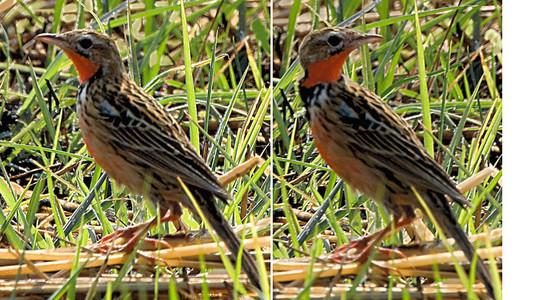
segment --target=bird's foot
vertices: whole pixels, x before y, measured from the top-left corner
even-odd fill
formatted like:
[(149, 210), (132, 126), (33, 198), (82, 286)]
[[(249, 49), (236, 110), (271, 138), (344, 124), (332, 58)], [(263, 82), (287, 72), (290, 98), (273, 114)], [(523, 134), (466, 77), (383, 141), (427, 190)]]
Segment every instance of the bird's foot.
[[(335, 263), (348, 262), (346, 263), (352, 262), (365, 263), (369, 258), (372, 252), (375, 247), (377, 242), (380, 242), (380, 239), (372, 238), (375, 236), (372, 235), (353, 240), (346, 244), (340, 247), (333, 253), (331, 257), (331, 261)], [(406, 257), (403, 253), (398, 250), (381, 247), (377, 248), (378, 253), (388, 257)]]
[[(394, 233), (410, 225), (414, 218), (410, 216), (402, 219), (395, 219), (393, 227), (387, 226), (374, 233), (351, 241), (347, 244), (340, 247), (332, 254), (331, 259), (334, 263), (347, 262), (354, 262), (365, 263), (368, 259), (374, 248), (383, 240)], [(380, 247), (376, 250), (387, 257), (391, 257), (396, 256), (406, 258), (404, 254), (398, 250)]]
[[(104, 236), (98, 243), (93, 245), (91, 248), (101, 253), (107, 253), (108, 251), (117, 252), (122, 252), (131, 253), (144, 235), (154, 226), (154, 221), (148, 222), (120, 229), (113, 233)], [(170, 244), (165, 241), (148, 237), (143, 238), (143, 243), (147, 245), (156, 248), (159, 246), (163, 248), (173, 248)]]

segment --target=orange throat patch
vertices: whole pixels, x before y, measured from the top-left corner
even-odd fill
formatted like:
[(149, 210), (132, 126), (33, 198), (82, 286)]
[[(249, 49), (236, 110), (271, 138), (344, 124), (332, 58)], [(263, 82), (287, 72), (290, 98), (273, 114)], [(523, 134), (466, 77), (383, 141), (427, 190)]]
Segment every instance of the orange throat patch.
[(328, 58), (328, 59), (310, 64), (307, 70), (307, 76), (303, 82), (303, 87), (310, 88), (320, 83), (326, 83), (336, 81), (341, 77), (341, 71), (344, 63), (349, 55), (354, 49), (348, 49), (341, 52)]
[(72, 51), (67, 50), (63, 49), (63, 50), (68, 57), (73, 63), (79, 75), (80, 84), (87, 81), (98, 71), (98, 67), (94, 64), (88, 59)]

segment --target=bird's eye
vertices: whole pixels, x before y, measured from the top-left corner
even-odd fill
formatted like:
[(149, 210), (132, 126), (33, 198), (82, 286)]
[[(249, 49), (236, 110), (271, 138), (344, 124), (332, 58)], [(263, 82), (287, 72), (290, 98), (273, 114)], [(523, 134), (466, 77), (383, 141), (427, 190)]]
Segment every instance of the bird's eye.
[(330, 35), (332, 36), (329, 36), (327, 41), (329, 45), (334, 46), (334, 47), (339, 45), (341, 42), (341, 38), (339, 36), (335, 35)]
[(79, 41), (79, 45), (84, 49), (89, 49), (93, 44), (93, 43), (89, 38), (85, 38)]

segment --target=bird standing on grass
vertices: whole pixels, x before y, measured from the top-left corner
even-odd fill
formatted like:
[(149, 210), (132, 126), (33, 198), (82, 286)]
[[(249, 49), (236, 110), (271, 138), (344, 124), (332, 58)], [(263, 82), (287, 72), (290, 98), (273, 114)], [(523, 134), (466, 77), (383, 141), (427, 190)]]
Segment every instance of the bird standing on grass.
[[(301, 98), (305, 105), (307, 117), (317, 149), (329, 166), (351, 187), (360, 191), (381, 203), (394, 218), (394, 228), (401, 228), (409, 225), (415, 216), (414, 208), (422, 208), (412, 188), (416, 190), (421, 196), (442, 230), (454, 239), (469, 261), (473, 261), (475, 254), (474, 248), (455, 218), (448, 204), (446, 196), (462, 206), (470, 205), (438, 163), (433, 160), (408, 124), (375, 94), (342, 74), (342, 67), (350, 53), (361, 45), (384, 40), (380, 35), (365, 35), (347, 28), (327, 28), (312, 32), (304, 38), (300, 48), (300, 63), (306, 75), (301, 79), (299, 89)], [(483, 282), (489, 294), (494, 298), (494, 293), (490, 272), (481, 259), (477, 258), (476, 274)], [(372, 242), (379, 242), (389, 229), (385, 228), (374, 238), (364, 238), (356, 242), (370, 245), (363, 245), (368, 254)]]
[[(124, 185), (134, 193), (148, 195), (151, 201), (158, 204), (164, 216), (160, 221), (165, 222), (179, 219), (182, 213), (181, 205), (196, 213), (192, 202), (177, 179), (179, 177), (188, 188), (203, 211), (208, 221), (231, 251), (234, 261), (239, 253), (241, 241), (235, 234), (214, 201), (216, 197), (226, 202), (232, 198), (197, 153), (177, 121), (150, 95), (142, 89), (128, 76), (115, 43), (111, 38), (100, 32), (89, 30), (75, 30), (61, 34), (41, 34), (36, 37), (40, 41), (55, 45), (62, 49), (73, 63), (79, 75), (80, 85), (77, 95), (77, 112), (82, 136), (90, 153), (98, 164), (113, 178), (119, 183)], [(106, 241), (119, 237), (129, 241), (118, 250), (132, 250), (138, 241), (140, 229), (148, 224), (155, 225), (155, 219), (150, 222), (121, 230), (102, 239)], [(255, 288), (261, 290), (258, 268), (255, 261), (248, 251), (244, 250), (242, 257), (243, 268)]]

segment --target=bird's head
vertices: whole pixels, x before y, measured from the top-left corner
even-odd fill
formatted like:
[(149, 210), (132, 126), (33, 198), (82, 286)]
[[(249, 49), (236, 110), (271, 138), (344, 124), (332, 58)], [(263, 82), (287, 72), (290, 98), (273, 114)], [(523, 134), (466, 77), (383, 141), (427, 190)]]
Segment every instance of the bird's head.
[(300, 54), (300, 63), (306, 74), (306, 78), (303, 83), (307, 88), (319, 83), (336, 81), (340, 78), (343, 65), (350, 53), (361, 45), (376, 42), (382, 41), (383, 37), (379, 35), (367, 34), (363, 34), (355, 30), (346, 28), (325, 28), (311, 32), (302, 41), (299, 52)]
[(84, 30), (75, 30), (59, 34), (47, 34), (49, 33), (40, 34), (35, 38), (39, 41), (55, 45), (62, 49), (73, 63), (79, 75), (80, 83), (87, 82), (100, 68), (103, 76), (111, 76), (120, 74), (125, 71), (119, 52), (114, 41), (106, 35), (97, 31), (82, 29)]

